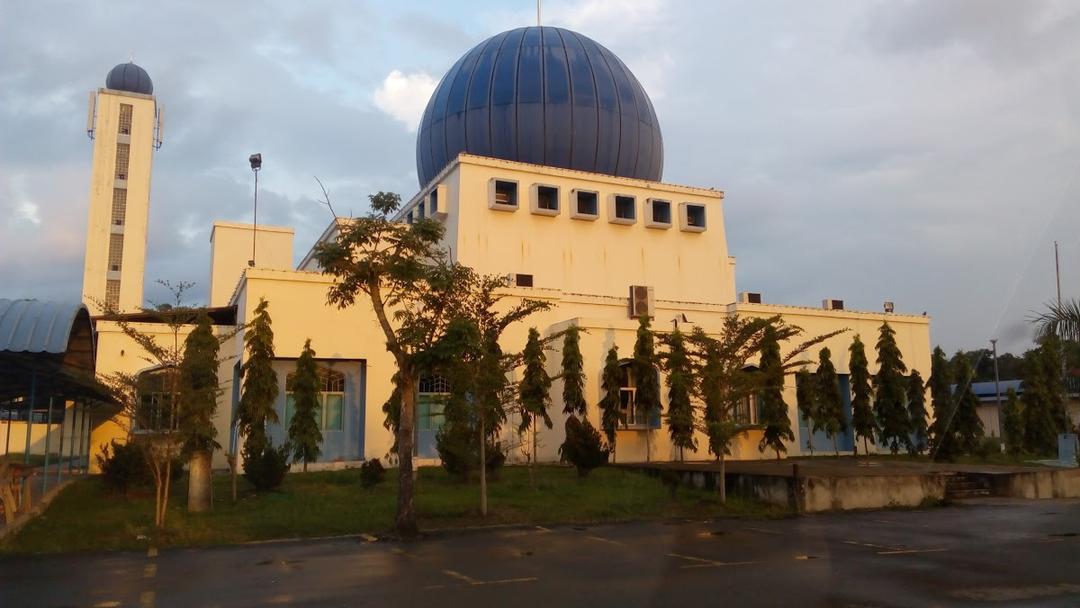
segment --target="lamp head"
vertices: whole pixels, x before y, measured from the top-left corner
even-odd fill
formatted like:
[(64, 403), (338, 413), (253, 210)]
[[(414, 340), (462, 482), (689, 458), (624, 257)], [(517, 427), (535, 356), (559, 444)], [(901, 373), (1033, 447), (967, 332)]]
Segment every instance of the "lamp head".
[(262, 164), (262, 160), (261, 153), (251, 154), (249, 158), (249, 161), (252, 171), (259, 171)]

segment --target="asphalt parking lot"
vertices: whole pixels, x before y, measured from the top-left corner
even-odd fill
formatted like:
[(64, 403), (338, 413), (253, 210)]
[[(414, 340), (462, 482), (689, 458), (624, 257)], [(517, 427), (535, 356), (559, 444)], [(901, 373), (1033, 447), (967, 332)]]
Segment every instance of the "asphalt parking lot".
[(823, 606), (1080, 605), (1080, 500), (1031, 501), (984, 499), (944, 508), (821, 514), (781, 520), (728, 520), (497, 529), (433, 535), (418, 543), (403, 543), (350, 538), (259, 544), (219, 548), (35, 557), (7, 557), (0, 561), (0, 606), (254, 606), (277, 605), (330, 606), (599, 606), (780, 605)]

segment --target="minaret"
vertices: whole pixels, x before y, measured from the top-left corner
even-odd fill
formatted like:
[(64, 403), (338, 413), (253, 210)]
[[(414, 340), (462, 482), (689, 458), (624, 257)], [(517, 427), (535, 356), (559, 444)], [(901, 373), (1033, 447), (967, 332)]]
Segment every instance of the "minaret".
[(147, 237), (148, 213), (153, 152), (162, 144), (162, 110), (153, 94), (153, 84), (146, 71), (132, 62), (115, 66), (108, 74), (105, 87), (90, 93), (87, 133), (94, 142), (90, 189), (82, 298), (94, 315), (108, 310), (124, 312), (136, 311), (142, 306)]

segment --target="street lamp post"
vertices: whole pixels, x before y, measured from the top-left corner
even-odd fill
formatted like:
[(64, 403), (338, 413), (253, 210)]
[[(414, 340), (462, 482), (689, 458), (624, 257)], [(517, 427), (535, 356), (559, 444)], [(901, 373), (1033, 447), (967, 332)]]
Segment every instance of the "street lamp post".
[(248, 266), (255, 267), (256, 251), (257, 221), (257, 206), (258, 184), (258, 173), (261, 168), (262, 160), (261, 153), (257, 153), (249, 156), (249, 163), (254, 176), (254, 197), (253, 220), (252, 256)]

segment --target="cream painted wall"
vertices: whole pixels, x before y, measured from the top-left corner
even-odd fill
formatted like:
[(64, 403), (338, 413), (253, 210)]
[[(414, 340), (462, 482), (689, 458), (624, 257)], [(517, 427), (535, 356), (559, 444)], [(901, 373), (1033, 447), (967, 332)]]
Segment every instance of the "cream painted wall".
[[(723, 193), (717, 190), (687, 187), (513, 162), (462, 154), (436, 181), (407, 203), (399, 217), (403, 217), (437, 185), (446, 185), (448, 194), (447, 241), (455, 259), (483, 273), (500, 274), (516, 273), (533, 274), (536, 288), (556, 288), (568, 293), (627, 297), (629, 285), (655, 286), (656, 297), (691, 302), (729, 303), (735, 301), (734, 262), (728, 255), (723, 218)], [(518, 182), (518, 207), (514, 212), (489, 209), (489, 184), (493, 178)], [(530, 199), (535, 184), (559, 187), (560, 210), (556, 217), (532, 213)], [(571, 218), (571, 193), (575, 189), (599, 192), (599, 218), (591, 221)], [(636, 196), (637, 221), (633, 225), (611, 224), (607, 200), (615, 194)], [(679, 204), (686, 202), (706, 205), (707, 229), (703, 232), (683, 232), (679, 225)], [(646, 228), (646, 201), (649, 197), (671, 201), (672, 226), (666, 229)]]
[[(252, 247), (253, 225), (220, 221), (215, 221), (210, 236), (211, 254), (209, 307), (227, 306), (238, 284), (241, 274), (249, 268), (249, 262), (252, 258)], [(292, 269), (294, 232), (292, 228), (260, 225), (255, 230), (255, 259), (257, 268)]]
[[(93, 314), (101, 314), (97, 302), (104, 302), (106, 282), (109, 275), (108, 258), (110, 234), (115, 231), (123, 231), (124, 240), (120, 279), (119, 310), (134, 311), (142, 307), (150, 191), (157, 107), (154, 96), (103, 89), (98, 89), (88, 212), (86, 249), (84, 260), (83, 299)], [(112, 222), (113, 189), (119, 184), (115, 178), (117, 148), (120, 108), (121, 104), (130, 104), (132, 108), (131, 134), (127, 137), (130, 145), (125, 219), (123, 226), (114, 226)]]

